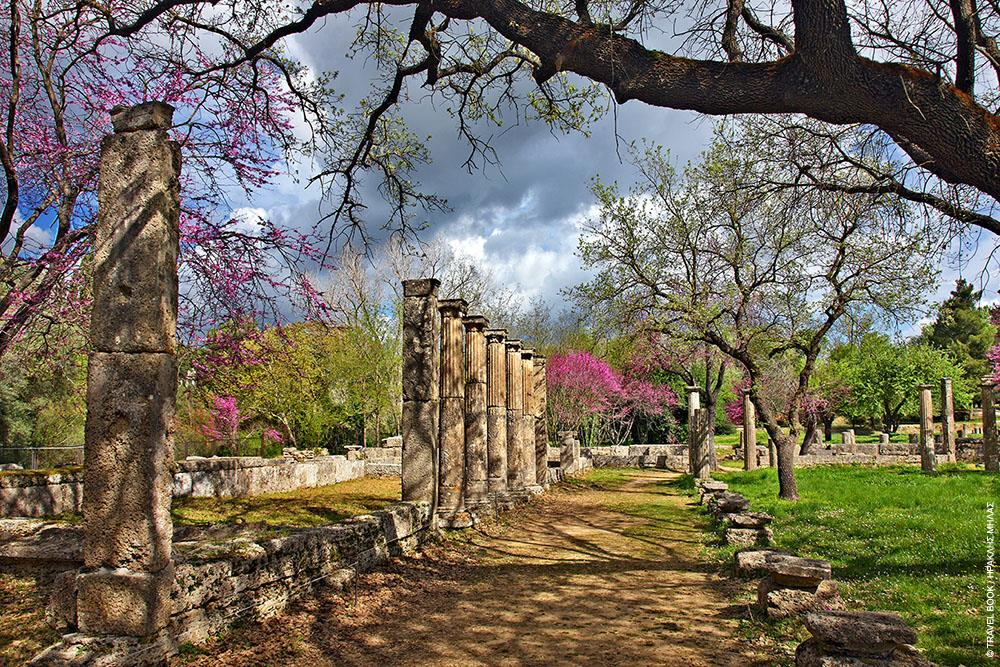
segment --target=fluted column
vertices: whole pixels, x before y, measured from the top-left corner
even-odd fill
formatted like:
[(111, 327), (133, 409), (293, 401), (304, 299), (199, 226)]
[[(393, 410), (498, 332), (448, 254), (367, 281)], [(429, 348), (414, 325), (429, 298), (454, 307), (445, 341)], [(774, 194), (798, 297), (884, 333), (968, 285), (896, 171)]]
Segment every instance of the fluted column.
[(744, 424), (744, 470), (752, 470), (757, 469), (756, 417), (754, 405), (749, 395), (746, 391), (743, 398), (744, 412), (743, 418)]
[(933, 429), (933, 414), (932, 385), (919, 385), (920, 428), (919, 441), (922, 471), (929, 472), (934, 471), (936, 462)]
[(947, 461), (954, 464), (957, 460), (957, 455), (952, 378), (940, 378), (940, 401), (942, 436), (942, 443), (947, 456)]
[(548, 487), (548, 452), (549, 440), (547, 432), (546, 416), (547, 402), (546, 373), (546, 356), (537, 353), (534, 358), (533, 374), (534, 380), (533, 403), (535, 446), (536, 481), (544, 487)]
[(465, 432), (465, 500), (467, 509), (485, 504), (488, 499), (487, 391), (487, 359), (485, 329), (489, 321), (483, 316), (471, 316), (463, 319), (466, 343)]
[(435, 279), (403, 280), (402, 416), (401, 421), (402, 449), (402, 500), (435, 503), (437, 490), (440, 411), (440, 314), (438, 308), (437, 291), (440, 283)]
[(521, 340), (510, 339), (506, 341), (507, 365), (507, 445), (508, 489), (514, 495), (522, 495), (526, 490), (526, 486), (523, 438), (523, 365), (521, 359)]
[(983, 429), (983, 446), (984, 464), (986, 472), (1000, 472), (1000, 452), (998, 452), (998, 438), (994, 396), (994, 385), (991, 377), (984, 377), (981, 381), (981, 390)]
[(443, 526), (452, 526), (463, 506), (465, 478), (465, 392), (464, 329), (462, 321), (467, 305), (463, 299), (440, 300), (441, 324), (441, 385), (440, 454), (438, 493), (438, 516), (444, 519)]
[(525, 467), (524, 474), (526, 486), (533, 492), (541, 492), (543, 482), (537, 479), (535, 442), (534, 369), (534, 349), (523, 349), (521, 354), (522, 370), (523, 409), (522, 422), (522, 444), (524, 448), (523, 461)]
[(507, 429), (507, 376), (506, 329), (487, 329), (485, 333), (487, 348), (487, 461), (488, 491), (493, 498), (505, 496), (508, 488)]

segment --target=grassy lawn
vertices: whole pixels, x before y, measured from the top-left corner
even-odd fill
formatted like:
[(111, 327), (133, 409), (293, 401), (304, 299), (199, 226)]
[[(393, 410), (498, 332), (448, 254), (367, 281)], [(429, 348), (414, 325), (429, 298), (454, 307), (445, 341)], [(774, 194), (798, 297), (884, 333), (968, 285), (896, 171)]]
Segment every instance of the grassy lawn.
[(265, 526), (303, 528), (329, 524), (354, 516), (379, 510), (400, 500), (400, 478), (387, 478), (362, 478), (322, 487), (301, 489), (291, 492), (268, 494), (245, 498), (186, 498), (175, 501), (172, 508), (174, 525), (203, 526), (219, 524), (261, 524)]
[[(716, 476), (750, 499), (752, 509), (773, 514), (776, 545), (804, 556), (830, 560), (850, 607), (894, 611), (902, 615), (919, 633), (919, 645), (929, 659), (947, 665), (988, 665), (985, 655), (985, 575), (986, 502), (1000, 500), (1000, 477), (986, 475), (981, 471), (947, 467), (929, 476), (912, 467), (821, 466), (796, 470), (801, 500), (794, 504), (777, 499), (777, 476), (772, 468), (746, 473), (722, 473)], [(719, 557), (728, 557), (732, 549), (722, 549)]]

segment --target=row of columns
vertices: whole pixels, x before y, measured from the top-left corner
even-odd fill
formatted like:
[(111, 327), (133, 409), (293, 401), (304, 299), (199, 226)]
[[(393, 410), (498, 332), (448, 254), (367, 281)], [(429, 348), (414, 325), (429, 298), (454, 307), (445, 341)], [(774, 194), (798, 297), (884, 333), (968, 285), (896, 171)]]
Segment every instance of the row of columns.
[[(998, 440), (994, 396), (995, 388), (991, 377), (983, 377), (980, 385), (983, 420), (983, 456), (986, 472), (1000, 472), (1000, 453), (998, 453)], [(933, 428), (933, 404), (932, 393), (933, 385), (926, 384), (919, 387), (919, 447), (922, 468), (925, 472), (934, 470), (936, 463), (935, 443)], [(941, 441), (949, 462), (957, 462), (957, 446), (953, 402), (952, 379), (943, 377), (940, 381), (940, 393)]]
[(490, 329), (487, 318), (467, 315), (467, 303), (460, 299), (437, 300), (437, 279), (403, 280), (404, 296), (403, 321), (403, 362), (402, 475), (404, 500), (431, 502), (440, 525), (457, 528), (472, 525), (479, 511), (543, 489), (548, 478), (548, 440), (545, 422), (545, 357), (523, 347), (521, 340), (507, 338), (506, 329)]

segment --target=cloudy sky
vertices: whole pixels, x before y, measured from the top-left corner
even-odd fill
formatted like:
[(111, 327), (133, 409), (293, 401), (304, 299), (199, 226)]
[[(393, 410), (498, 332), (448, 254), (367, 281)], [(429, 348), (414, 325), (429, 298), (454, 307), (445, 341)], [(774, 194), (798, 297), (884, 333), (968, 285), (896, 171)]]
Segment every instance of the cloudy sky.
[[(401, 110), (417, 137), (428, 137), (433, 161), (415, 174), (424, 191), (446, 198), (451, 210), (427, 217), (426, 239), (444, 238), (455, 251), (487, 262), (497, 274), (518, 285), (526, 299), (539, 294), (558, 308), (561, 304), (560, 290), (586, 278), (575, 255), (579, 222), (588, 216), (594, 204), (589, 188), (592, 177), (631, 183), (635, 170), (619, 157), (628, 141), (645, 139), (665, 145), (680, 165), (697, 157), (711, 136), (712, 121), (698, 114), (650, 107), (633, 101), (606, 115), (591, 128), (590, 137), (554, 133), (541, 122), (515, 124), (499, 129), (482, 126), (483, 133), (498, 135), (493, 139), (502, 167), (468, 174), (461, 166), (470, 148), (458, 137), (457, 122), (440, 106), (424, 98), (424, 91), (414, 87)], [(337, 18), (287, 44), (292, 54), (316, 70), (338, 70), (337, 89), (345, 95), (348, 104), (369, 93), (373, 69), (362, 61), (344, 59), (355, 29), (347, 22)], [(319, 192), (287, 179), (252, 203), (265, 213), (296, 225), (317, 218)], [(969, 262), (961, 273), (978, 283), (985, 257), (971, 257), (967, 249), (962, 258)], [(945, 298), (960, 270), (953, 266), (945, 268), (940, 289), (930, 299)], [(378, 209), (373, 207), (372, 218), (379, 221)], [(993, 238), (980, 245), (993, 247)]]

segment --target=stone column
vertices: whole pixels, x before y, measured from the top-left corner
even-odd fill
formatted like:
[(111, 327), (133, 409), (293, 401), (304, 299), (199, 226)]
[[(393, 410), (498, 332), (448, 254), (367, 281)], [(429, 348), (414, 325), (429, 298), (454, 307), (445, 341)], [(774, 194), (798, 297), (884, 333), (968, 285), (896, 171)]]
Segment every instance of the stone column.
[(953, 463), (957, 462), (956, 440), (952, 380), (948, 378), (940, 378), (940, 407), (941, 417), (942, 443), (948, 458), (948, 462)]
[(776, 445), (774, 441), (769, 436), (768, 441), (768, 466), (772, 468), (776, 467), (777, 463), (777, 454)]
[(983, 377), (981, 383), (982, 416), (983, 424), (983, 448), (984, 464), (986, 472), (1000, 472), (1000, 452), (998, 452), (998, 437), (994, 397), (994, 386), (991, 377)]
[(575, 433), (572, 431), (559, 431), (557, 435), (560, 439), (560, 465), (564, 474), (570, 474), (576, 470), (576, 462), (574, 456)]
[(933, 418), (932, 385), (919, 385), (920, 427), (919, 440), (922, 470), (926, 472), (934, 471), (936, 460), (934, 447), (933, 426)]
[(506, 329), (490, 329), (485, 331), (487, 347), (487, 435), (488, 491), (495, 501), (499, 498), (506, 496), (508, 487), (507, 432), (507, 406)]
[(549, 440), (547, 432), (546, 412), (547, 408), (546, 357), (537, 353), (534, 358), (534, 387), (533, 391), (536, 475), (537, 482), (544, 487), (548, 487), (548, 450)]
[(707, 439), (708, 431), (707, 426), (709, 417), (700, 405), (700, 388), (690, 385), (687, 389), (688, 395), (688, 428), (689, 468), (696, 479), (709, 479), (711, 471), (711, 462), (708, 455)]
[(744, 411), (744, 436), (745, 440), (744, 455), (744, 470), (753, 470), (757, 468), (757, 459), (756, 426), (755, 409), (752, 401), (748, 393), (744, 393), (743, 403)]
[(523, 428), (523, 364), (521, 358), (521, 340), (510, 339), (505, 342), (506, 349), (507, 393), (507, 471), (508, 491), (515, 496), (523, 496), (526, 492)]
[(522, 419), (522, 444), (524, 448), (523, 460), (525, 467), (524, 475), (526, 487), (532, 492), (537, 493), (543, 490), (544, 480), (538, 479), (536, 463), (535, 411), (534, 388), (534, 349), (523, 349), (521, 353), (522, 367), (523, 412)]
[(438, 515), (445, 527), (457, 527), (467, 523), (461, 513), (464, 508), (465, 474), (465, 390), (464, 331), (462, 320), (468, 304), (462, 299), (441, 300), (438, 307), (441, 314), (441, 380), (439, 474), (438, 479)]
[(421, 501), (435, 504), (437, 496), (440, 410), (440, 342), (441, 328), (437, 294), (439, 283), (436, 279), (403, 280), (402, 407), (401, 429), (402, 443), (401, 461), (402, 477), (402, 500), (407, 501)]
[(484, 331), (489, 322), (486, 318), (479, 316), (471, 316), (463, 319), (466, 340), (465, 435), (465, 474), (466, 478), (465, 501), (467, 507), (472, 508), (488, 504), (487, 389), (486, 337)]
[(171, 517), (173, 441), (177, 376), (176, 359), (177, 277), (180, 155), (178, 145), (167, 138), (174, 108), (152, 101), (136, 107), (112, 109), (113, 135), (105, 138), (101, 144), (98, 193), (98, 220), (94, 243), (93, 306), (91, 320), (85, 437), (83, 567), (77, 579), (77, 617), (80, 631), (92, 635), (151, 636), (168, 625), (173, 578)]

